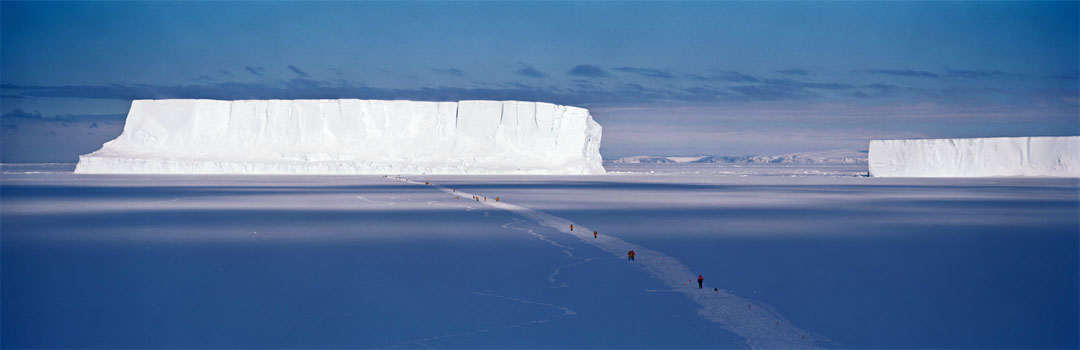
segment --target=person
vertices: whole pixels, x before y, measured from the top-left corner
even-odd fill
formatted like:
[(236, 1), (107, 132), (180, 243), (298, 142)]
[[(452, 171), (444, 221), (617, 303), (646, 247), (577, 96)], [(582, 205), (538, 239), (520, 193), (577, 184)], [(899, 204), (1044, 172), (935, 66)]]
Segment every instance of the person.
[(598, 232), (594, 230), (594, 239), (596, 239), (598, 235)]
[(699, 289), (703, 288), (703, 279), (704, 281), (703, 275), (699, 275), (698, 281), (699, 287)]
[(570, 230), (573, 231), (574, 226), (572, 223), (570, 226)]
[(635, 254), (634, 250), (630, 250), (629, 252), (628, 250), (628, 260), (632, 260), (631, 261), (635, 260)]

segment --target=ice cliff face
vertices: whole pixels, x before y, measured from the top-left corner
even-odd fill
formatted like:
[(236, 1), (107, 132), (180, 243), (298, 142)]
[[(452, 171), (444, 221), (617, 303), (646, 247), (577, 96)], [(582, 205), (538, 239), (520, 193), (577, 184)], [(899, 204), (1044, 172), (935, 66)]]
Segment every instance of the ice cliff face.
[(246, 174), (597, 174), (604, 172), (600, 154), (601, 126), (594, 121), (586, 109), (535, 102), (499, 101), (428, 102), (342, 99), (338, 100), (137, 100), (132, 102), (123, 133), (97, 151), (80, 157), (75, 173)]
[(1063, 137), (1031, 137), (905, 140), (872, 140), (869, 147), (869, 170), (872, 177), (979, 177), (1014, 176), (1080, 177), (1080, 136)]

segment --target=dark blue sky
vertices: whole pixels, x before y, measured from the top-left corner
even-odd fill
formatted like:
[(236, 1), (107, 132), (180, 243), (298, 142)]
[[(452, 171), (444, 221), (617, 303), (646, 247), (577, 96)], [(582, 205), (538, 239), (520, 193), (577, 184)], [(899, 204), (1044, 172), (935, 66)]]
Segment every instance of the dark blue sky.
[(712, 2), (372, 3), (210, 2), (186, 3), (131, 2), (2, 2), (0, 12), (0, 81), (3, 85), (3, 161), (75, 159), (118, 133), (131, 98), (263, 99), (268, 98), (353, 98), (429, 100), (504, 99), (544, 101), (588, 107), (605, 128), (603, 153), (607, 158), (635, 154), (766, 154), (833, 149), (864, 149), (869, 138), (1077, 135), (1080, 46), (1077, 2)]

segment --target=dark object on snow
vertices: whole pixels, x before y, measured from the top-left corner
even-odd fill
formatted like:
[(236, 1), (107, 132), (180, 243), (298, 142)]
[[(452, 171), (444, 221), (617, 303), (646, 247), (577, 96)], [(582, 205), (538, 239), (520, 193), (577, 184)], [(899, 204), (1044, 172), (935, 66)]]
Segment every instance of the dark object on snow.
[(628, 260), (632, 260), (631, 261), (635, 260), (635, 254), (634, 250), (630, 250), (629, 252), (628, 250)]
[(702, 275), (699, 275), (698, 281), (699, 287), (699, 289), (703, 288), (703, 281), (704, 279)]
[(594, 231), (594, 239), (597, 238), (598, 234), (598, 232), (596, 231)]

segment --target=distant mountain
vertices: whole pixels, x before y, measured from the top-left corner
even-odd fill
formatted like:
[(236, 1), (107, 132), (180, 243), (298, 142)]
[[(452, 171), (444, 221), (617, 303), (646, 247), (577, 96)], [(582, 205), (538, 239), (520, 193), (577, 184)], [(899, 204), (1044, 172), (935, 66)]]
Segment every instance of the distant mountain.
[(730, 164), (753, 163), (833, 163), (848, 164), (867, 163), (867, 150), (832, 150), (831, 151), (807, 152), (768, 156), (755, 155), (733, 156), (716, 156), (710, 155), (688, 156), (637, 156), (625, 157), (613, 160), (612, 163), (639, 163), (644, 164), (667, 163), (725, 163)]

